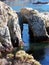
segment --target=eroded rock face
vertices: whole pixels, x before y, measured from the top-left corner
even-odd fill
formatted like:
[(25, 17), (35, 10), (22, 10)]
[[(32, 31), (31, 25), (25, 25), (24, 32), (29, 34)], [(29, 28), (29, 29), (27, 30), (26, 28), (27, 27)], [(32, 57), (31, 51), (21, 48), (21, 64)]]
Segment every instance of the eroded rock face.
[(3, 51), (4, 52), (7, 48), (11, 49), (8, 47), (12, 47), (12, 45), (10, 35), (8, 27), (6, 24), (7, 22), (6, 23), (7, 19), (6, 20), (5, 16), (7, 13), (7, 11), (5, 15), (4, 11), (5, 12), (1, 6), (0, 7), (0, 51)]
[(33, 33), (34, 37), (43, 37), (41, 36), (45, 37), (49, 37), (49, 36), (46, 30), (46, 27), (48, 27), (49, 18), (48, 17), (49, 15), (46, 13), (41, 13), (36, 10), (34, 10), (31, 8), (24, 8), (22, 9), (21, 10), (21, 14), (26, 18), (31, 29)]
[[(10, 36), (12, 40), (14, 45), (15, 45), (14, 42), (18, 44), (19, 43), (21, 43), (22, 42), (23, 44), (21, 36), (21, 32), (19, 24), (18, 16), (14, 10), (13, 12), (13, 9), (6, 4), (0, 1), (0, 16), (1, 14), (4, 18), (3, 22), (4, 20), (4, 25), (8, 27), (9, 28)], [(13, 40), (14, 40), (14, 41), (13, 42)], [(18, 41), (19, 42), (17, 42), (17, 41)]]

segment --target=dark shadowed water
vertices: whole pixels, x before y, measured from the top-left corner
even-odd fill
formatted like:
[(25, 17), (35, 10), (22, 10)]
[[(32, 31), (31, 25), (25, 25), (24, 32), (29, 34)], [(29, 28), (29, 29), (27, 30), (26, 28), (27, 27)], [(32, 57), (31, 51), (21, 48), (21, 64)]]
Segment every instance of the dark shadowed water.
[[(49, 65), (49, 43), (34, 43), (30, 41), (31, 37), (30, 39), (29, 33), (28, 24), (23, 24), (23, 28), (22, 37), (25, 44), (25, 48), (24, 48), (28, 53), (33, 55), (35, 59), (36, 59), (43, 65)], [(36, 9), (41, 12), (49, 12), (49, 4), (38, 4), (40, 5), (36, 4), (33, 4), (31, 3), (39, 1), (44, 2), (49, 2), (49, 0), (6, 0), (5, 2), (13, 8), (14, 10), (19, 11), (21, 10), (19, 9), (26, 7), (30, 7), (34, 9)]]
[(23, 24), (23, 34), (22, 32), (23, 36), (22, 35), (23, 39), (23, 40), (25, 44), (25, 48), (24, 48), (27, 52), (28, 53), (33, 55), (35, 59), (36, 59), (43, 65), (49, 65), (49, 43), (34, 43), (31, 41), (29, 40), (33, 38), (30, 38), (29, 33), (28, 24)]

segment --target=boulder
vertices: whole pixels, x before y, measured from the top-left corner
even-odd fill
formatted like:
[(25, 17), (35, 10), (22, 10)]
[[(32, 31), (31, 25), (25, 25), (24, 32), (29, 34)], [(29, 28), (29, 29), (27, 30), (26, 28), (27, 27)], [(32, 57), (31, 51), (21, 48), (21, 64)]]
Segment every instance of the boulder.
[(49, 38), (48, 31), (47, 33), (46, 27), (49, 27), (48, 23), (49, 25), (49, 20), (48, 16), (49, 18), (49, 13), (41, 13), (38, 11), (31, 8), (23, 8), (22, 10), (21, 8), (21, 13), (26, 19), (32, 32), (34, 37), (38, 37), (45, 38), (43, 37), (48, 38)]
[(16, 12), (17, 11), (15, 11), (10, 7), (6, 4), (0, 1), (0, 15), (3, 15), (5, 23), (3, 24), (7, 26), (8, 26), (10, 34), (11, 40), (12, 41), (14, 46), (18, 45), (19, 42), (21, 44), (22, 41), (22, 45), (23, 44), (21, 36), (21, 32), (19, 23), (18, 16)]

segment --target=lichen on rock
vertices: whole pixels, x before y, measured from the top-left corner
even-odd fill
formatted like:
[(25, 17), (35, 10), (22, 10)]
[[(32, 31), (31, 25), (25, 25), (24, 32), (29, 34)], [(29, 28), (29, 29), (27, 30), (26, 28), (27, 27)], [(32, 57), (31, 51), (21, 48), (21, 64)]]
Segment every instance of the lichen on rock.
[(33, 56), (26, 53), (25, 51), (21, 50), (17, 52), (16, 53), (16, 59), (21, 61), (24, 62), (31, 63), (29, 64), (36, 65), (42, 65), (37, 61), (35, 60)]

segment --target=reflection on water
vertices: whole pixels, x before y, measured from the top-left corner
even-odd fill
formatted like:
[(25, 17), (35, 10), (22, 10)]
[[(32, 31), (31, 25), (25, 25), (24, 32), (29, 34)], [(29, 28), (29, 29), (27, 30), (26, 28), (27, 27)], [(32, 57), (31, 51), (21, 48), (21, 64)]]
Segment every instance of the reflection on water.
[(44, 65), (49, 65), (49, 47), (48, 45), (45, 49), (45, 52), (44, 59), (40, 62)]

